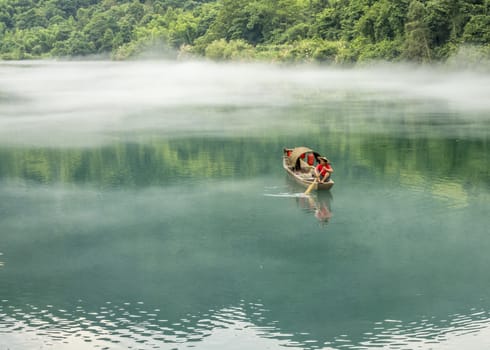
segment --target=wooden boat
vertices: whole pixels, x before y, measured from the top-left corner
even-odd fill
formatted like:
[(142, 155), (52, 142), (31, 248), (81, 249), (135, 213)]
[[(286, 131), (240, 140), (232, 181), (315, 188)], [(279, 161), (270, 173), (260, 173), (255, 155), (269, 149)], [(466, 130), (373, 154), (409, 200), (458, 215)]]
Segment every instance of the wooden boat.
[[(319, 162), (318, 158), (322, 156), (319, 153), (307, 147), (297, 147), (292, 149), (284, 148), (283, 159), (283, 166), (290, 177), (303, 186), (307, 188), (315, 181), (314, 173), (314, 168)], [(329, 190), (334, 184), (334, 182), (331, 178), (328, 182), (322, 183), (316, 183), (313, 188), (315, 190)]]

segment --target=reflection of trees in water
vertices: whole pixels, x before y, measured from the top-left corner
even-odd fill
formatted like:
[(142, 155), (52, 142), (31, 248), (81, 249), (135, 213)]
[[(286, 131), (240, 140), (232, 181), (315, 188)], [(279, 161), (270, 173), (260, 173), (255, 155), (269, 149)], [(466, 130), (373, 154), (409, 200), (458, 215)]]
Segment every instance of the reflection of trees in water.
[[(226, 139), (203, 139), (190, 138), (170, 140), (152, 139), (144, 143), (122, 143), (94, 148), (73, 149), (39, 148), (0, 148), (0, 178), (18, 178), (43, 183), (65, 182), (70, 183), (91, 183), (103, 185), (132, 186), (166, 185), (179, 179), (249, 177), (273, 173), (280, 171), (281, 153), (285, 143), (276, 139), (263, 140), (234, 138)], [(437, 136), (408, 137), (404, 134), (376, 134), (374, 139), (372, 133), (331, 133), (325, 142), (321, 134), (309, 133), (309, 140), (318, 140), (313, 147), (329, 155), (336, 170), (336, 177), (341, 175), (343, 179), (389, 179), (395, 181), (412, 183), (419, 178), (427, 180), (434, 178), (461, 183), (466, 191), (476, 186), (488, 186), (490, 179), (486, 169), (490, 159), (487, 139), (471, 138), (444, 137), (435, 131)], [(368, 125), (389, 124), (384, 118), (379, 121), (363, 122)], [(417, 130), (417, 123), (413, 121), (406, 125), (408, 136), (411, 126)], [(296, 140), (295, 144), (308, 143), (304, 140)]]

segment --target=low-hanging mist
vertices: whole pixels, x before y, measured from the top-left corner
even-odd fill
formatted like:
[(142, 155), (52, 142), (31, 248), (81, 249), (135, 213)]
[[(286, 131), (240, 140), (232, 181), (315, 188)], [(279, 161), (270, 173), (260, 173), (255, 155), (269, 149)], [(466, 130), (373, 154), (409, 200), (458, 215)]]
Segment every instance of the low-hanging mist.
[(352, 105), (354, 115), (356, 103), (375, 104), (370, 114), (364, 109), (357, 117), (380, 115), (377, 111), (392, 100), (403, 101), (409, 109), (434, 112), (441, 108), (470, 117), (488, 116), (490, 109), (490, 76), (464, 71), (450, 71), (440, 68), (415, 66), (385, 65), (353, 69), (343, 69), (318, 66), (284, 66), (260, 64), (215, 63), (191, 61), (181, 62), (156, 62), (152, 61), (128, 62), (89, 61), (79, 62), (33, 61), (35, 62), (0, 63), (0, 142), (19, 144), (43, 144), (54, 142), (77, 145), (103, 142), (109, 134), (124, 133), (158, 132), (171, 134), (175, 131), (222, 133), (243, 133), (250, 135), (268, 128), (280, 129), (282, 125), (294, 123), (300, 118), (294, 118), (294, 107), (327, 109), (339, 102)]

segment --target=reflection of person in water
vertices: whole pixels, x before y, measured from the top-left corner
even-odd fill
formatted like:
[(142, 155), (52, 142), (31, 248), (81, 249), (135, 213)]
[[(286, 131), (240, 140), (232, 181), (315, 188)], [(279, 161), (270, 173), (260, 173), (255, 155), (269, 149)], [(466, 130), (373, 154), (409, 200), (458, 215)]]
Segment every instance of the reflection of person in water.
[(297, 198), (297, 202), (300, 207), (304, 209), (308, 213), (313, 213), (316, 219), (323, 224), (328, 223), (332, 216), (331, 208), (330, 203), (332, 196), (330, 192), (322, 192), (317, 194), (314, 196), (306, 196)]
[(320, 222), (324, 222), (325, 223), (329, 221), (331, 219), (332, 215), (330, 208), (330, 198), (327, 196), (320, 196), (320, 195), (316, 198), (314, 200), (312, 196), (310, 200), (313, 202), (314, 208), (314, 215)]

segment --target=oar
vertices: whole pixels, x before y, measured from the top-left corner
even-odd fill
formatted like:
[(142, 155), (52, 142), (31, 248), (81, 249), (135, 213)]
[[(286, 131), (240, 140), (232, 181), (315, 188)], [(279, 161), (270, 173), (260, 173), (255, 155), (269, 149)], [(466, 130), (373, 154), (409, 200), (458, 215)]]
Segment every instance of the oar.
[(312, 191), (314, 187), (317, 182), (317, 178), (315, 178), (313, 182), (312, 182), (304, 193), (306, 195), (307, 195)]

